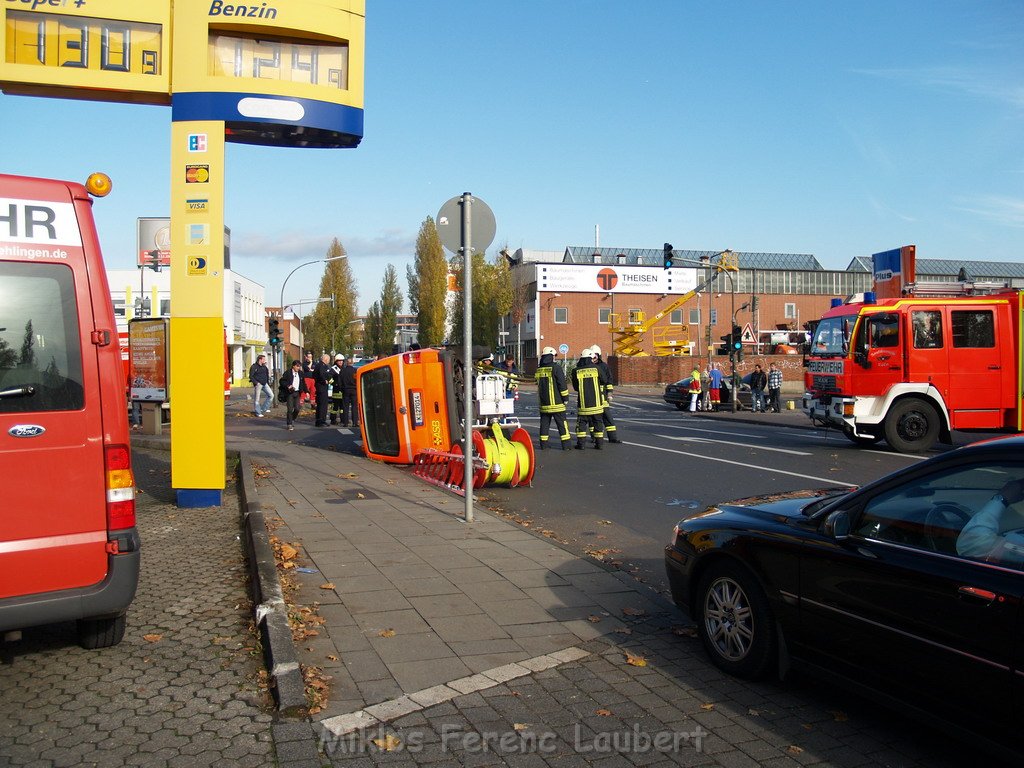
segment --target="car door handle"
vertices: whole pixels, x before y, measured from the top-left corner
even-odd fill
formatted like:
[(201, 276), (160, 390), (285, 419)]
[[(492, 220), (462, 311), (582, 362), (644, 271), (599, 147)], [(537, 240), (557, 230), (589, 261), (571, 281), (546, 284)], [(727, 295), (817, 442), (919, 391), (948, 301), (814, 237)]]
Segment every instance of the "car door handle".
[(959, 595), (962, 597), (981, 601), (987, 603), (991, 603), (996, 600), (997, 594), (991, 591), (969, 586), (961, 586), (958, 590)]
[(1000, 370), (1002, 366), (998, 365), (989, 365), (988, 368), (990, 370)]

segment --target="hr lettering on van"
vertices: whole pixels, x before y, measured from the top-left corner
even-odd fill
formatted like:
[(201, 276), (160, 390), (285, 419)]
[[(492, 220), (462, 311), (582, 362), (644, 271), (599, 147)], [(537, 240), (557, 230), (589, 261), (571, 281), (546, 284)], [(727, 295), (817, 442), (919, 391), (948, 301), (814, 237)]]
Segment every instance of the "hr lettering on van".
[(0, 241), (4, 241), (45, 246), (61, 245), (66, 246), (81, 246), (82, 242), (77, 216), (73, 205), (69, 203), (0, 196)]
[[(5, 210), (0, 206), (0, 227), (6, 226), (9, 239), (22, 238), (33, 240), (45, 239), (54, 241), (58, 238), (54, 224), (56, 215), (53, 209), (45, 206), (27, 205), (21, 205), (11, 201)], [(0, 229), (0, 237), (4, 231)]]

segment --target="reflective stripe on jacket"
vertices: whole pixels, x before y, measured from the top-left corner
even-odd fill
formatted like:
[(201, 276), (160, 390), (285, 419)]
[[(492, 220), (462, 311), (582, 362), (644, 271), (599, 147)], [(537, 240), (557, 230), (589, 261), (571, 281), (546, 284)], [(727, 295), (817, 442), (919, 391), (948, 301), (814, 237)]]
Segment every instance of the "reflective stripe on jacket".
[(565, 402), (568, 398), (568, 389), (562, 368), (550, 360), (546, 361), (542, 358), (541, 363), (535, 374), (538, 390), (538, 397), (541, 413), (551, 413), (564, 412), (566, 408)]
[(574, 385), (578, 394), (578, 403), (577, 412), (578, 416), (599, 415), (604, 409), (603, 397), (601, 393), (600, 372), (595, 366), (590, 366), (577, 367), (573, 373)]

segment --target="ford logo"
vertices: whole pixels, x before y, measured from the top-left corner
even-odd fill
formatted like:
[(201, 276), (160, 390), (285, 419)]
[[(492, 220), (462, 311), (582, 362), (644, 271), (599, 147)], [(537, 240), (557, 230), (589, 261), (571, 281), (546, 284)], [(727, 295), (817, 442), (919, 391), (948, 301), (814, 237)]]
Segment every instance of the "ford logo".
[(21, 438), (26, 438), (37, 437), (41, 435), (46, 431), (44, 427), (38, 425), (26, 424), (12, 426), (8, 431), (11, 436)]

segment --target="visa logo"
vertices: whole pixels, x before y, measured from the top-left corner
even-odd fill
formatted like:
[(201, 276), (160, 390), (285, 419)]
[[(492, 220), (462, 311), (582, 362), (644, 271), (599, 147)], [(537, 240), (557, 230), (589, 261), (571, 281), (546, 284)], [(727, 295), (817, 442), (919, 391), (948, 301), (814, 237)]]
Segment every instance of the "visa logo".
[(188, 199), (186, 202), (186, 207), (188, 211), (193, 213), (206, 211), (208, 207), (208, 199)]

